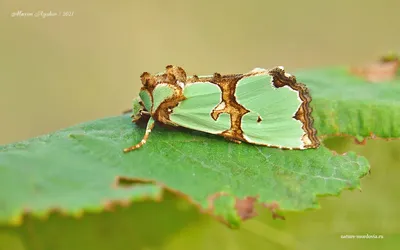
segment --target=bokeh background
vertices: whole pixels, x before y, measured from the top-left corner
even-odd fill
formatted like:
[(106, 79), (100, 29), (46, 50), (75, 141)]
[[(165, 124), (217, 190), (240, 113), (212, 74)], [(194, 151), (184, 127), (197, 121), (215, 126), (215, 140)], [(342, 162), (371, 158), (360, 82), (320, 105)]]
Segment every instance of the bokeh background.
[[(207, 74), (217, 71), (223, 73), (242, 73), (257, 67), (267, 68), (282, 65), (291, 72), (302, 68), (341, 64), (357, 64), (372, 60), (391, 50), (400, 50), (400, 36), (396, 26), (400, 21), (400, 2), (396, 0), (370, 1), (363, 0), (307, 1), (283, 1), (251, 0), (247, 1), (177, 0), (110, 1), (44, 0), (0, 0), (0, 111), (1, 115), (0, 132), (0, 144), (13, 142), (52, 131), (85, 121), (117, 114), (130, 106), (132, 98), (136, 96), (140, 85), (139, 76), (143, 71), (156, 72), (162, 71), (167, 64), (181, 65), (188, 73)], [(67, 11), (75, 12), (72, 17), (12, 17), (12, 13), (19, 11), (25, 12), (50, 11), (56, 13)]]
[[(160, 72), (168, 64), (181, 65), (189, 74), (230, 73), (242, 73), (257, 67), (267, 68), (283, 64), (289, 73), (304, 68), (341, 64), (352, 65), (372, 61), (387, 51), (400, 51), (400, 34), (397, 27), (400, 22), (400, 0), (373, 1), (355, 0), (320, 1), (316, 0), (292, 1), (251, 0), (247, 1), (175, 0), (119, 1), (35, 0), (0, 0), (0, 144), (10, 143), (46, 133), (86, 121), (119, 114), (130, 106), (132, 98), (137, 95), (140, 85), (139, 76), (143, 71)], [(191, 210), (181, 210), (180, 200), (155, 205), (145, 203), (106, 216), (89, 215), (79, 220), (55, 215), (48, 221), (29, 220), (20, 228), (3, 230), (0, 234), (0, 249), (69, 249), (75, 240), (80, 247), (86, 244), (85, 239), (94, 244), (103, 238), (97, 249), (120, 245), (122, 250), (127, 239), (126, 234), (132, 234), (141, 242), (152, 242), (153, 246), (143, 245), (135, 249), (151, 249), (164, 247), (168, 249), (338, 249), (396, 249), (400, 243), (400, 189), (397, 183), (400, 149), (400, 142), (373, 141), (362, 147), (353, 145), (352, 140), (336, 139), (329, 144), (338, 150), (355, 150), (369, 159), (373, 165), (372, 175), (363, 179), (363, 192), (345, 192), (340, 198), (321, 198), (323, 210), (300, 213), (288, 213), (286, 222), (270, 220), (268, 213), (251, 222), (241, 232), (233, 232), (206, 216), (201, 216)], [(385, 240), (342, 240), (339, 235), (348, 233), (359, 234), (365, 233), (385, 235)], [(19, 11), (26, 13), (42, 11), (55, 13), (74, 12), (70, 17), (30, 17), (12, 16)], [(156, 218), (148, 228), (127, 224), (121, 228), (119, 223), (143, 218), (151, 211)], [(157, 241), (150, 235), (158, 230), (165, 236)], [(58, 229), (64, 225), (58, 236), (45, 236)], [(111, 226), (115, 231), (124, 230), (125, 234), (111, 233)], [(171, 213), (160, 213), (159, 205)], [(182, 217), (181, 222), (164, 217), (174, 218)], [(110, 241), (104, 241), (104, 236), (109, 236)]]

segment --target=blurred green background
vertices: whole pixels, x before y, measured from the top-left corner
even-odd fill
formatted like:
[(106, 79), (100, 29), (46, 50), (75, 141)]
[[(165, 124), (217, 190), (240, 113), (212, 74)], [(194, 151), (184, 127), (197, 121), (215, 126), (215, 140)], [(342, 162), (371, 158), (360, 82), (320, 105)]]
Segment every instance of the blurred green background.
[[(144, 71), (159, 72), (168, 64), (181, 65), (189, 74), (228, 73), (246, 72), (255, 67), (267, 68), (283, 64), (289, 72), (305, 68), (341, 64), (355, 65), (370, 61), (391, 50), (400, 50), (400, 35), (398, 31), (400, 0), (375, 1), (355, 0), (319, 1), (315, 0), (297, 1), (210, 1), (171, 0), (167, 1), (98, 1), (0, 0), (0, 144), (10, 143), (53, 131), (78, 123), (107, 116), (117, 115), (129, 107), (140, 86), (139, 75)], [(288, 213), (286, 221), (273, 221), (267, 212), (262, 212), (260, 217), (245, 224), (241, 231), (233, 231), (204, 215), (199, 215), (196, 210), (170, 194), (162, 204), (144, 203), (103, 215), (88, 215), (79, 220), (54, 214), (48, 222), (28, 217), (23, 226), (16, 228), (0, 228), (0, 249), (89, 249), (94, 246), (98, 249), (224, 249), (396, 249), (400, 243), (400, 189), (398, 185), (400, 142), (370, 141), (365, 147), (353, 145), (351, 140), (335, 139), (328, 145), (339, 150), (355, 150), (369, 159), (372, 165), (372, 174), (362, 180), (363, 192), (346, 192), (338, 198), (321, 198), (322, 210), (302, 213)], [(18, 10), (26, 13), (42, 11), (55, 13), (74, 12), (72, 17), (12, 17)], [(342, 240), (339, 235), (346, 234), (383, 234), (384, 240)]]

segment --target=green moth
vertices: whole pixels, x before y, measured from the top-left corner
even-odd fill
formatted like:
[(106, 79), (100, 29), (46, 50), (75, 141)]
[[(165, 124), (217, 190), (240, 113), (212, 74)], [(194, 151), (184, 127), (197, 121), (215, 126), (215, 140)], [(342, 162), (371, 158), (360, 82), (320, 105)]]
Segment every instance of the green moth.
[(194, 75), (189, 78), (181, 67), (168, 65), (165, 72), (154, 75), (144, 72), (141, 76), (142, 86), (138, 97), (133, 102), (133, 123), (142, 120), (147, 121), (146, 131), (142, 140), (137, 144), (124, 150), (125, 153), (139, 148), (145, 144), (156, 121), (167, 125), (183, 127), (212, 134), (220, 135), (231, 141), (239, 143), (244, 142), (271, 147), (286, 149), (300, 149), (317, 148), (319, 143), (313, 123), (312, 110), (310, 106), (311, 98), (305, 85), (296, 82), (296, 78), (284, 71), (283, 67), (277, 67), (269, 70), (257, 68), (245, 74), (237, 74), (223, 75), (216, 73), (206, 76), (200, 76)]

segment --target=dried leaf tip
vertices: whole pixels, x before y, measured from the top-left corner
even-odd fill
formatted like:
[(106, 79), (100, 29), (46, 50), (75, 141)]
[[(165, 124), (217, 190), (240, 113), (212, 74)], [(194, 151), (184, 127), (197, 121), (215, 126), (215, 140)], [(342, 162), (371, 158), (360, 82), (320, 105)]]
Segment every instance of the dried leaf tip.
[(372, 82), (381, 82), (393, 80), (396, 76), (400, 66), (400, 62), (399, 55), (395, 53), (389, 53), (381, 57), (379, 61), (365, 65), (359, 66), (355, 66), (350, 68), (350, 72), (355, 75), (363, 78), (367, 81)]

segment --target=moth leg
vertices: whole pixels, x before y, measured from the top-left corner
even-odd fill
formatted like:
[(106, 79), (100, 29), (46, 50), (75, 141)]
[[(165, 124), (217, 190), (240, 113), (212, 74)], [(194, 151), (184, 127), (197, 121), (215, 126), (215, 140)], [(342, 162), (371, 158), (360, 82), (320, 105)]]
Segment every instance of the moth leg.
[(151, 116), (150, 112), (142, 110), (140, 112), (141, 115), (144, 115)]
[(141, 147), (146, 143), (149, 136), (151, 132), (154, 127), (155, 123), (154, 119), (151, 116), (148, 122), (146, 127), (146, 131), (144, 136), (142, 140), (137, 144), (128, 148), (126, 148), (123, 150), (125, 154), (126, 153), (135, 150)]
[(138, 121), (139, 121), (142, 116), (139, 114), (133, 114), (132, 116), (131, 114), (132, 122), (135, 123)]

